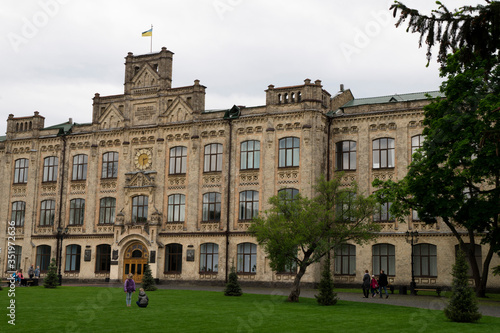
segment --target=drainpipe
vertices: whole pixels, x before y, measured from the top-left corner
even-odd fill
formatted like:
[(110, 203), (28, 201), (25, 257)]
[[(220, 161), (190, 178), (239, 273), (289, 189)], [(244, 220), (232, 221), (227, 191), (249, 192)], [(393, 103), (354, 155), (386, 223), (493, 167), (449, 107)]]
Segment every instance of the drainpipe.
[(63, 238), (62, 217), (63, 195), (65, 175), (65, 157), (67, 141), (66, 140), (66, 133), (63, 133), (61, 137), (63, 142), (62, 153), (62, 159), (60, 183), (59, 205), (58, 218), (57, 236), (56, 258), (58, 270), (58, 277), (59, 285), (62, 285), (61, 264), (62, 266), (62, 240)]
[(231, 176), (232, 154), (232, 124), (231, 119), (232, 118), (228, 117), (229, 133), (229, 142), (228, 167), (229, 165), (227, 184), (227, 215), (226, 230), (225, 234), (226, 238), (226, 244), (225, 277), (225, 283), (229, 282), (228, 281), (229, 257), (229, 238), (230, 230), (229, 232), (230, 224), (230, 212), (231, 190)]
[(330, 179), (330, 163), (331, 155), (330, 157), (331, 143), (331, 127), (332, 117), (331, 117), (327, 115), (327, 127), (328, 125), (327, 132), (327, 173), (326, 177), (328, 182)]

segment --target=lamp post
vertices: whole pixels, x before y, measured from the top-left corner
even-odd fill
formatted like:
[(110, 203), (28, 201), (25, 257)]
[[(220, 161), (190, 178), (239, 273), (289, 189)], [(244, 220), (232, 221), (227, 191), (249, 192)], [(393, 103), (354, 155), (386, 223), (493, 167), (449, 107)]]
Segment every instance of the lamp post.
[(412, 295), (415, 295), (415, 291), (416, 287), (414, 271), (414, 250), (413, 246), (418, 243), (418, 231), (414, 230), (416, 231), (407, 231), (406, 234), (406, 242), (411, 244), (411, 271), (412, 279), (410, 285), (410, 291)]
[(61, 272), (62, 260), (62, 248), (64, 236), (68, 233), (68, 227), (67, 227), (63, 229), (62, 227), (58, 227), (57, 230), (57, 237), (59, 244), (58, 263), (58, 277), (59, 285), (62, 285), (62, 276)]

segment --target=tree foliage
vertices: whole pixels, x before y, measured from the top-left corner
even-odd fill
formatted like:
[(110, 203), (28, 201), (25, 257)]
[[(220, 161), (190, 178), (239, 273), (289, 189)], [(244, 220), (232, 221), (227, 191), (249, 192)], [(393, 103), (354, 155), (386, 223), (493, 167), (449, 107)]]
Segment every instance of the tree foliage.
[(408, 21), (407, 31), (420, 34), (419, 47), (425, 42), (427, 46), (427, 59), (429, 65), (434, 45), (439, 43), (438, 62), (445, 63), (448, 55), (460, 49), (462, 50), (459, 61), (467, 65), (475, 60), (476, 55), (486, 60), (486, 68), (490, 68), (495, 64), (491, 56), (497, 54), (500, 48), (500, 1), (486, 1), (486, 5), (466, 6), (451, 11), (439, 1), (435, 2), (439, 5), (438, 10), (433, 10), (431, 15), (423, 15), (418, 10), (409, 8), (397, 0), (390, 8), (395, 18), (399, 10), (400, 14), (396, 27), (400, 26), (404, 21)]
[[(413, 155), (407, 175), (397, 183), (390, 181), (386, 182), (376, 181), (372, 185), (381, 187), (376, 196), (392, 201), (391, 211), (393, 215), (401, 219), (415, 209), (421, 220), (427, 223), (435, 223), (437, 217), (441, 217), (444, 223), (448, 226), (467, 255), (473, 272), (477, 295), (484, 296), (490, 263), (493, 253), (500, 250), (500, 231), (498, 227), (498, 217), (500, 213), (500, 160), (499, 156), (500, 112), (500, 69), (497, 65), (488, 70), (485, 65), (487, 61), (476, 56), (473, 62), (466, 66), (461, 61), (461, 50), (449, 56), (441, 69), (441, 75), (446, 78), (441, 87), (441, 91), (446, 98), (436, 99), (423, 109), (425, 117), (423, 134), (425, 138), (422, 150)], [(480, 242), (491, 245), (483, 262), (483, 271), (480, 272), (474, 254), (474, 245)], [(469, 246), (464, 246), (468, 239)]]
[(453, 281), (452, 294), (449, 303), (444, 310), (446, 317), (455, 322), (474, 322), (479, 320), (483, 316), (479, 312), (477, 301), (472, 289), (468, 286), (468, 268), (464, 253), (462, 251), (458, 251), (455, 263), (453, 267)]
[(334, 285), (332, 275), (331, 273), (330, 260), (328, 257), (325, 261), (321, 279), (318, 287), (319, 293), (318, 295), (315, 295), (318, 303), (325, 306), (335, 305), (338, 301), (337, 294), (334, 290)]
[(152, 272), (150, 268), (149, 263), (147, 263), (144, 268), (144, 273), (142, 281), (142, 288), (146, 291), (153, 291), (157, 290), (156, 284), (154, 279), (152, 275)]
[(53, 257), (49, 265), (47, 274), (44, 279), (44, 287), (47, 288), (55, 288), (58, 286), (59, 282), (57, 274), (57, 270), (56, 261)]
[(231, 267), (231, 272), (228, 277), (228, 281), (225, 288), (224, 293), (225, 296), (240, 296), (243, 294), (242, 291), (240, 284), (238, 280), (238, 276), (236, 272), (234, 267)]
[(356, 183), (346, 187), (341, 182), (342, 174), (337, 174), (332, 180), (328, 181), (321, 177), (314, 188), (317, 194), (314, 198), (309, 199), (298, 194), (295, 198), (291, 198), (283, 191), (268, 200), (272, 208), (255, 219), (249, 230), (256, 238), (259, 244), (263, 247), (269, 258), (271, 268), (277, 272), (290, 271), (293, 267), (298, 269), (288, 301), (297, 302), (300, 294), (300, 281), (306, 270), (311, 264), (316, 263), (334, 248), (342, 244), (349, 242), (363, 243), (376, 237), (373, 232), (378, 230), (379, 226), (370, 220), (376, 205), (375, 199), (358, 193)]

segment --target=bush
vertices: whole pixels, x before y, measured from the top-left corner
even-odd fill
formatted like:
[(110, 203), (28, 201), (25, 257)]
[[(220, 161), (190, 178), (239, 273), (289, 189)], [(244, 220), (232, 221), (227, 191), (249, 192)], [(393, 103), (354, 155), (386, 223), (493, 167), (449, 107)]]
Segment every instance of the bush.
[(318, 287), (319, 291), (319, 295), (315, 295), (317, 302), (321, 305), (327, 306), (336, 304), (338, 300), (337, 295), (334, 291), (334, 287), (333, 280), (330, 270), (330, 258), (326, 259), (322, 274), (322, 276)]
[(149, 264), (146, 264), (144, 269), (144, 273), (142, 281), (142, 288), (146, 291), (154, 291), (158, 289), (156, 286), (154, 278), (153, 278), (151, 270)]
[(48, 268), (48, 272), (45, 278), (44, 279), (44, 287), (47, 288), (56, 288), (59, 283), (57, 272), (56, 262), (54, 258), (52, 258), (51, 263), (50, 263)]
[(224, 295), (227, 296), (241, 296), (242, 294), (242, 290), (238, 280), (238, 277), (234, 267), (232, 267), (228, 278), (228, 282), (224, 291)]
[(456, 262), (453, 266), (453, 273), (452, 294), (448, 305), (444, 310), (446, 317), (455, 322), (474, 322), (479, 320), (482, 315), (478, 311), (478, 304), (473, 289), (468, 286), (468, 266), (466, 261), (464, 252), (460, 250), (457, 254)]

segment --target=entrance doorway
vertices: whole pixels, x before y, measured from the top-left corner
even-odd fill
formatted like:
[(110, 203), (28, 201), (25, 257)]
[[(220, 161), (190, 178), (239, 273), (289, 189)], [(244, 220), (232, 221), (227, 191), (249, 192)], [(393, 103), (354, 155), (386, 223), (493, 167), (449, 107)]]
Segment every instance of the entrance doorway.
[(134, 275), (134, 281), (137, 283), (143, 282), (142, 281), (145, 266), (148, 261), (148, 250), (141, 242), (135, 242), (128, 246), (125, 252), (124, 259), (123, 280), (126, 280), (130, 273)]

